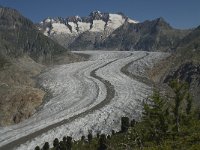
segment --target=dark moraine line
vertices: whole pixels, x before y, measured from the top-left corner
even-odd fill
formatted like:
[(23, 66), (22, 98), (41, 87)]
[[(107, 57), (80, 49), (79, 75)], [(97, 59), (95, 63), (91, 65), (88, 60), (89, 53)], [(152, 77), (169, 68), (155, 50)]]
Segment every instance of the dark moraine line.
[(133, 61), (132, 61), (124, 66), (125, 67), (122, 67), (120, 71), (131, 78), (141, 82), (147, 85), (151, 85), (152, 87), (153, 83), (153, 82), (148, 79), (148, 78), (140, 76), (135, 75), (128, 71), (128, 67), (133, 63), (142, 59), (148, 56), (149, 55), (148, 51), (145, 56), (139, 58)]
[(105, 99), (101, 102), (90, 109), (86, 111), (74, 116), (56, 123), (48, 126), (35, 132), (28, 135), (20, 138), (7, 144), (0, 147), (0, 150), (11, 150), (16, 148), (20, 146), (20, 144), (26, 143), (26, 142), (31, 140), (42, 134), (47, 132), (52, 129), (68, 123), (69, 123), (74, 120), (80, 117), (83, 117), (92, 112), (103, 107), (109, 103), (114, 97), (115, 93), (114, 86), (108, 81), (96, 75), (96, 71), (118, 60), (119, 59), (112, 60), (114, 61), (109, 62), (102, 66), (97, 68), (90, 73), (91, 76), (97, 79), (103, 83), (104, 85), (105, 83), (107, 93)]

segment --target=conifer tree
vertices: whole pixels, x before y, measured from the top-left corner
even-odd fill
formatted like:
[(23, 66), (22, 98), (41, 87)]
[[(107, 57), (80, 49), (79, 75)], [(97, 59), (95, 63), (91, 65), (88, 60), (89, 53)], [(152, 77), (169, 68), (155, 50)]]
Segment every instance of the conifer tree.
[(107, 148), (106, 139), (106, 135), (104, 134), (102, 134), (99, 139), (99, 145), (98, 150), (106, 150)]
[(130, 126), (133, 127), (134, 127), (136, 123), (135, 119), (134, 119), (132, 120), (131, 121)]
[(85, 142), (85, 136), (82, 136), (81, 139), (81, 141)]
[(89, 132), (88, 137), (88, 142), (90, 143), (91, 142), (93, 137), (91, 132)]
[(41, 147), (37, 146), (36, 145), (35, 150), (40, 150), (40, 148)]
[(55, 138), (53, 142), (53, 145), (56, 149), (59, 145), (59, 141), (58, 138)]
[(98, 139), (100, 137), (100, 133), (98, 131), (97, 136)]
[(192, 107), (192, 103), (193, 101), (192, 97), (188, 92), (187, 96), (186, 100), (187, 100), (186, 113), (188, 115), (190, 115)]
[(129, 122), (129, 118), (127, 117), (122, 117), (121, 120), (121, 132), (125, 132), (128, 131), (129, 126), (130, 126)]
[(71, 150), (72, 148), (72, 137), (68, 136), (67, 135), (67, 140), (66, 144), (67, 150)]
[(57, 150), (67, 150), (66, 143), (65, 145), (64, 141), (60, 141), (59, 144), (59, 149)]
[(43, 145), (43, 150), (49, 150), (50, 147), (48, 142), (45, 142), (44, 147)]
[(63, 138), (63, 141), (66, 145), (67, 138), (65, 135)]
[(143, 116), (143, 120), (146, 127), (146, 134), (148, 139), (151, 140), (155, 140), (159, 145), (160, 140), (164, 137), (168, 129), (168, 113), (167, 113), (168, 108), (165, 108), (166, 101), (161, 97), (158, 91), (154, 91), (153, 96), (147, 99), (147, 100), (143, 105), (144, 109)]
[[(175, 128), (174, 128), (176, 132), (179, 132), (180, 131), (179, 127), (180, 125), (180, 121), (181, 115), (180, 110), (182, 101), (184, 100), (188, 93), (188, 84), (186, 83), (181, 82), (178, 80), (172, 80), (169, 85), (170, 85), (170, 86), (173, 90), (175, 94), (174, 101), (175, 99), (175, 103), (173, 111), (174, 116)], [(188, 113), (189, 113), (191, 108), (190, 107), (190, 102), (187, 109)]]
[(112, 135), (115, 135), (115, 130), (112, 130)]

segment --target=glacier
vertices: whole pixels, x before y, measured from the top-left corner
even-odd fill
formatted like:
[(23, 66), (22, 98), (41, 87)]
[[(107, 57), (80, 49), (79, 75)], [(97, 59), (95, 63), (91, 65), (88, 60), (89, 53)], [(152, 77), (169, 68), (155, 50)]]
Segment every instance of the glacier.
[(47, 141), (51, 144), (56, 137), (60, 139), (64, 136), (72, 136), (75, 140), (80, 139), (82, 135), (87, 135), (89, 131), (92, 131), (94, 135), (97, 133), (111, 134), (111, 130), (120, 131), (120, 118), (123, 116), (127, 116), (131, 119), (139, 120), (142, 114), (142, 101), (150, 95), (152, 94), (152, 87), (136, 79), (130, 77), (121, 72), (121, 69), (128, 64), (131, 63), (128, 67), (128, 71), (137, 76), (146, 76), (146, 70), (151, 68), (161, 60), (166, 58), (170, 55), (167, 53), (156, 52), (134, 51), (133, 52), (127, 51), (78, 51), (74, 53), (82, 53), (90, 55), (89, 61), (87, 61), (55, 66), (46, 70), (38, 76), (39, 85), (49, 94), (48, 100), (47, 98), (44, 103), (32, 117), (16, 125), (0, 128), (0, 149), (32, 150), (37, 145), (41, 146)]

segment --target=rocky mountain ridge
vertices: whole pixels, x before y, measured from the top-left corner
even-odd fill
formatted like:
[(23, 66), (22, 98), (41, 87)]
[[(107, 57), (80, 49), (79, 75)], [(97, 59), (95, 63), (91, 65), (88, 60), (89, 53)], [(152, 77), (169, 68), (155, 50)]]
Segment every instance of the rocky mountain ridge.
[(174, 51), (174, 50), (179, 42), (191, 31), (189, 30), (183, 30), (175, 29), (161, 17), (151, 21), (146, 21), (136, 24), (125, 23), (120, 27), (113, 32), (106, 40), (102, 42), (102, 46), (100, 47), (104, 47), (107, 49), (129, 50), (134, 50), (155, 51), (165, 51), (170, 52)]
[(72, 50), (100, 49), (109, 50), (134, 50), (157, 51), (166, 51), (170, 52), (174, 50), (178, 44), (191, 30), (183, 30), (175, 29), (161, 17), (150, 21), (148, 20), (140, 23), (136, 21), (129, 18), (122, 13), (113, 14), (107, 13), (102, 13), (99, 11), (92, 11), (88, 17), (81, 17), (77, 16), (65, 18), (48, 18), (42, 21), (38, 26), (42, 33), (57, 42), (61, 45)]
[(85, 38), (93, 44), (94, 44), (96, 38), (104, 39), (108, 37), (111, 33), (122, 25), (126, 22), (132, 23), (135, 24), (139, 22), (134, 20), (133, 20), (121, 13), (112, 14), (110, 13), (103, 13), (99, 11), (92, 11), (89, 16), (85, 17), (74, 16), (65, 18), (57, 17), (59, 18), (49, 18), (45, 19), (41, 22), (38, 25), (39, 30), (40, 30), (46, 35), (65, 47), (70, 47), (72, 48), (77, 46), (73, 46), (77, 41), (78, 37), (83, 37)]

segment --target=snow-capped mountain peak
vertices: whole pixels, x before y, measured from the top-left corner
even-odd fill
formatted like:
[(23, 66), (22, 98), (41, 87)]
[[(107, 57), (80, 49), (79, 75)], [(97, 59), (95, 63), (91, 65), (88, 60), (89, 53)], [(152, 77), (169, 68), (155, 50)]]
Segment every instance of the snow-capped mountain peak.
[(39, 24), (39, 28), (42, 32), (43, 30), (44, 35), (48, 36), (54, 39), (58, 39), (62, 41), (63, 44), (64, 40), (66, 45), (63, 46), (69, 45), (72, 42), (81, 34), (87, 31), (87, 32), (91, 32), (91, 34), (101, 34), (101, 37), (107, 38), (112, 32), (121, 26), (127, 21), (130, 23), (138, 23), (138, 22), (129, 18), (123, 14), (121, 13), (105, 13), (98, 11), (94, 11), (89, 14), (89, 16), (83, 17), (78, 16), (73, 16), (65, 18), (57, 17), (59, 18), (52, 18), (48, 17)]

